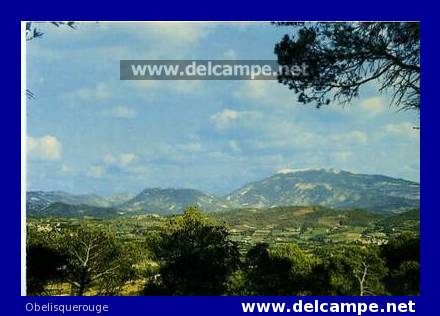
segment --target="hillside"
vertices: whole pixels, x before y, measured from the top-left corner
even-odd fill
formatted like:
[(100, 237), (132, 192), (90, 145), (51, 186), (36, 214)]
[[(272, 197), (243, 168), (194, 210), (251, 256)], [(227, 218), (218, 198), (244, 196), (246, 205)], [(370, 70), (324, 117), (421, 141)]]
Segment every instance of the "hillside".
[(277, 207), (266, 209), (260, 209), (250, 208), (218, 213), (212, 213), (208, 215), (219, 223), (223, 223), (228, 227), (233, 239), (240, 243), (243, 249), (247, 249), (252, 245), (259, 242), (273, 243), (283, 241), (292, 241), (308, 249), (318, 249), (324, 245), (352, 242), (367, 244), (381, 244), (386, 243), (390, 236), (397, 235), (404, 232), (409, 232), (418, 236), (420, 228), (419, 210), (412, 210), (388, 216), (357, 209), (353, 210), (339, 210), (331, 209), (320, 206), (315, 207), (301, 206), (294, 207)]
[(283, 229), (291, 227), (297, 227), (306, 226), (310, 227), (331, 228), (337, 226), (361, 226), (366, 227), (376, 222), (385, 218), (383, 215), (372, 213), (362, 210), (346, 210), (342, 211), (318, 206), (292, 206), (288, 207), (275, 207), (267, 209), (257, 209), (253, 208), (239, 209), (231, 211), (214, 213), (210, 215), (215, 220), (226, 223), (229, 227), (240, 226), (244, 226), (258, 228), (269, 226), (273, 229)]
[(158, 188), (153, 188), (151, 189), (146, 189), (132, 199), (122, 204), (120, 208), (128, 212), (132, 212), (155, 213), (165, 215), (182, 213), (185, 207), (190, 206), (198, 206), (206, 212), (227, 209), (229, 206), (213, 195), (196, 190), (190, 189), (176, 189), (170, 188), (166, 189)]
[[(283, 170), (276, 174), (262, 180), (250, 183), (222, 197), (192, 189), (164, 188), (147, 188), (138, 194), (134, 195), (127, 193), (106, 197), (91, 194), (85, 195), (77, 195), (59, 191), (31, 191), (27, 193), (27, 210), (29, 214), (45, 214), (49, 209), (55, 215), (58, 208), (58, 215), (66, 216), (71, 213), (60, 209), (60, 205), (81, 206), (89, 206), (89, 213), (96, 207), (97, 211), (95, 216), (99, 217), (103, 214), (156, 214), (165, 215), (182, 213), (186, 206), (197, 206), (206, 212), (223, 211), (247, 208), (268, 209), (280, 206), (319, 206), (345, 210), (362, 209), (376, 213), (399, 213), (407, 210), (419, 208), (420, 200), (420, 184), (413, 182), (380, 175), (368, 175), (330, 169), (306, 169), (304, 170)], [(62, 203), (50, 208), (53, 203)], [(110, 208), (107, 213), (102, 208)]]
[(375, 212), (398, 212), (419, 207), (420, 191), (420, 184), (413, 182), (380, 175), (371, 175), (359, 174), (331, 169), (309, 169), (307, 170), (285, 170), (263, 180), (247, 184), (241, 188), (225, 196), (225, 199), (235, 207), (251, 207), (264, 208), (285, 205), (319, 205), (329, 207), (350, 209), (360, 208)]
[(90, 217), (103, 218), (114, 217), (119, 215), (123, 215), (123, 212), (115, 208), (111, 207), (103, 207), (87, 205), (83, 204), (77, 205), (73, 205), (60, 202), (55, 202), (43, 208), (39, 209), (27, 209), (27, 215), (31, 217), (66, 217), (77, 218)]

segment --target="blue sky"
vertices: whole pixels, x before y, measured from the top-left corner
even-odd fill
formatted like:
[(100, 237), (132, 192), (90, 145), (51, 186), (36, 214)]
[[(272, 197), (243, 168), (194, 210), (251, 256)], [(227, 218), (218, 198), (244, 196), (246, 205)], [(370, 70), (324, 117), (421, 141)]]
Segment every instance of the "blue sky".
[(275, 81), (119, 81), (119, 59), (274, 59), (273, 46), (290, 30), (264, 23), (82, 23), (74, 30), (42, 24), (39, 28), (45, 33), (43, 37), (27, 42), (27, 86), (37, 97), (27, 102), (28, 190), (60, 190), (76, 193), (114, 194), (120, 192), (137, 192), (147, 187), (189, 187), (222, 195), (249, 182), (259, 180), (285, 168), (337, 168), (363, 173), (383, 174), (418, 181), (420, 176), (420, 148), (419, 132), (412, 127), (419, 124), (417, 112), (398, 112), (389, 106), (389, 95), (377, 93), (376, 82), (361, 90), (361, 95), (350, 106), (342, 107), (335, 104), (318, 110), (312, 106), (298, 104), (293, 93)]

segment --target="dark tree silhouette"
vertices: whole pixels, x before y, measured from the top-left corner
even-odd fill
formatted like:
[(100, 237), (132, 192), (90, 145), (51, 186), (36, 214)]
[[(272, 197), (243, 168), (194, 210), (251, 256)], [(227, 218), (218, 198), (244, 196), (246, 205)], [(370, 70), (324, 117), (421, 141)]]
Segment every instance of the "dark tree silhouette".
[(184, 215), (171, 218), (154, 247), (157, 260), (161, 266), (156, 283), (148, 284), (144, 294), (164, 295), (220, 295), (224, 293), (228, 276), (237, 268), (239, 261), (239, 254), (237, 244), (229, 239), (228, 231), (224, 226), (216, 225), (203, 216), (197, 208), (190, 207), (185, 211)]
[[(26, 25), (26, 40), (28, 41), (37, 38), (41, 37), (45, 34), (35, 25), (38, 23), (34, 22), (27, 22)], [(68, 22), (52, 21), (51, 24), (57, 27), (66, 26), (72, 28), (73, 30), (76, 26), (75, 22)]]
[(405, 233), (394, 237), (385, 245), (381, 246), (381, 254), (385, 261), (390, 272), (384, 280), (387, 290), (395, 295), (419, 295), (420, 279), (420, 238), (409, 233)]
[(316, 295), (357, 295), (361, 296), (370, 295), (382, 295), (386, 293), (382, 281), (388, 272), (383, 259), (379, 255), (378, 247), (368, 246), (347, 245), (322, 255), (320, 264), (315, 267), (313, 273), (312, 282), (316, 282), (312, 287), (312, 292)]
[(275, 244), (271, 246), (265, 243), (260, 243), (251, 248), (248, 252), (245, 260), (247, 276), (247, 287), (250, 294), (255, 295), (298, 295), (303, 294), (306, 289), (309, 275), (312, 270), (313, 262), (312, 258), (306, 254), (295, 244), (291, 243)]
[(63, 269), (67, 261), (65, 256), (54, 248), (37, 243), (28, 245), (27, 250), (27, 258), (26, 262), (27, 268), (27, 293), (30, 295), (40, 295), (45, 293), (46, 287), (49, 282), (53, 282), (61, 280), (64, 276)]
[[(275, 45), (275, 53), (278, 58), (278, 63), (285, 67), (278, 77), (279, 82), (287, 86), (298, 94), (298, 101), (305, 104), (310, 103), (320, 107), (334, 101), (344, 104), (350, 103), (359, 93), (359, 88), (369, 82), (376, 81), (380, 92), (389, 90), (393, 96), (391, 103), (399, 109), (420, 111), (420, 36), (419, 23), (411, 22), (388, 23), (380, 22), (306, 23), (280, 22), (276, 25), (289, 26), (293, 28), (294, 35), (285, 35), (280, 42)], [(289, 67), (306, 65), (306, 71), (299, 73), (290, 73), (285, 70)]]

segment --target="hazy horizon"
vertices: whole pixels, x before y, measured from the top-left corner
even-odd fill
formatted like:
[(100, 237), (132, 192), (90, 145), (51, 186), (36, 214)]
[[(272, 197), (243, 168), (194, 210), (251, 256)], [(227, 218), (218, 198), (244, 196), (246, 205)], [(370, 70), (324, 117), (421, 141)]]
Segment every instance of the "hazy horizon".
[[(96, 192), (88, 192), (82, 191), (74, 192), (62, 190), (41, 190), (35, 189), (29, 190), (28, 188), (27, 192), (60, 192), (78, 195), (97, 195), (103, 197), (110, 197), (122, 194), (128, 194), (135, 195), (147, 189), (172, 189), (181, 190), (186, 189), (200, 191), (204, 193), (208, 193), (217, 196), (223, 196), (241, 188), (246, 185), (250, 183), (258, 182), (278, 174), (283, 174), (295, 172), (293, 168), (292, 171), (286, 171), (282, 169), (270, 174), (265, 177), (249, 181), (238, 186), (221, 193), (216, 193), (204, 190), (199, 188), (193, 187), (184, 187), (166, 186), (146, 187), (140, 188), (136, 191), (121, 191), (109, 194), (104, 194)], [(296, 170), (300, 171), (321, 170), (330, 171), (337, 171), (335, 172), (343, 171), (355, 174), (382, 176), (393, 178), (406, 181), (413, 182), (420, 184), (420, 182), (402, 178), (398, 178), (389, 176), (384, 174), (366, 174), (355, 172), (351, 170), (347, 170), (331, 168), (305, 168)]]

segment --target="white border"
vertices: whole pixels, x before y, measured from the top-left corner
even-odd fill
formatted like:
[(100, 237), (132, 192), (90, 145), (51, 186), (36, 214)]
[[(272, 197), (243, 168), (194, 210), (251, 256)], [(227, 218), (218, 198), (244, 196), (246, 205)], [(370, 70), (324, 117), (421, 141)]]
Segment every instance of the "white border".
[[(21, 295), (26, 297), (26, 215), (26, 174), (27, 166), (26, 161), (27, 123), (26, 104), (27, 100), (26, 91), (26, 29), (26, 23), (29, 21), (21, 21)], [(259, 23), (272, 22), (270, 21), (100, 21), (98, 22), (105, 23), (177, 23), (229, 23)], [(300, 21), (303, 22), (371, 22), (369, 21), (352, 21), (348, 20), (342, 21), (330, 21)], [(74, 21), (77, 23), (96, 23), (96, 21)], [(382, 20), (379, 22), (397, 22), (392, 20)], [(48, 21), (36, 20), (35, 22), (50, 22)], [(407, 22), (421, 22), (419, 21), (404, 21)]]
[(26, 21), (21, 21), (21, 295), (26, 296), (26, 169), (26, 134), (27, 136), (26, 127), (27, 129), (26, 114), (26, 75)]

